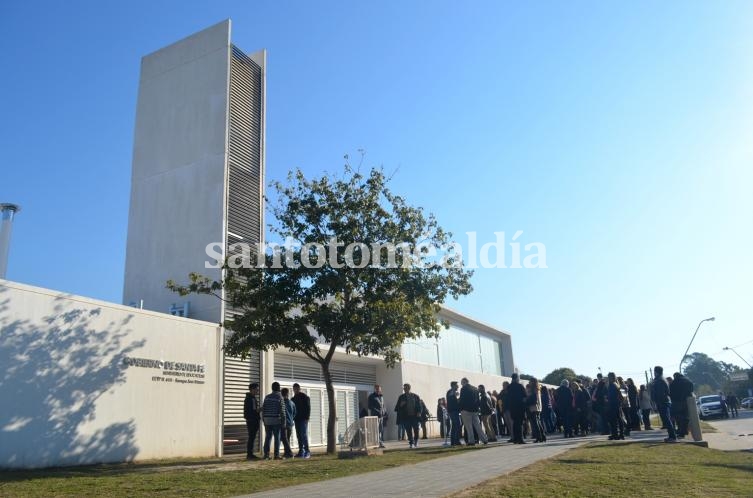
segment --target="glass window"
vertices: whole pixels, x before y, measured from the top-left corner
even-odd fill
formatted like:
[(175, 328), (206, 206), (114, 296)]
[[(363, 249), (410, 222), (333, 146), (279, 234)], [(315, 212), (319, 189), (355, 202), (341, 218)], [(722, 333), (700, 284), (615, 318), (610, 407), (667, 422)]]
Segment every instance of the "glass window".
[(452, 324), (449, 329), (441, 329), (439, 339), (423, 337), (406, 341), (402, 347), (402, 354), (404, 360), (424, 363), (473, 372), (501, 375), (503, 371), (502, 356), (502, 345), (498, 340)]
[(482, 362), (482, 367), (483, 373), (488, 373), (496, 375), (502, 375), (501, 355), (500, 344), (492, 338), (481, 335), (479, 337), (480, 350)]
[(440, 365), (450, 368), (465, 370), (473, 372), (481, 372), (481, 359), (479, 349), (479, 344), (478, 335), (474, 333), (452, 325), (449, 328), (440, 332), (439, 343)]
[(405, 360), (438, 365), (437, 348), (437, 343), (435, 338), (420, 337), (420, 338), (407, 340), (403, 345), (402, 350), (402, 355)]

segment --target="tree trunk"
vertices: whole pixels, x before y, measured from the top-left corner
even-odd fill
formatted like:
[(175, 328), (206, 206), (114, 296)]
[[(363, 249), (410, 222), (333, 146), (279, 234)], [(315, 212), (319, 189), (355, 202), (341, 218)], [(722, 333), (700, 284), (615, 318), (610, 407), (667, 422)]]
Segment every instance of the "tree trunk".
[(323, 362), (321, 365), (326, 387), (328, 402), (328, 407), (329, 411), (327, 423), (327, 454), (336, 454), (336, 422), (337, 418), (336, 407), (336, 399), (331, 374), (329, 368), (329, 362)]

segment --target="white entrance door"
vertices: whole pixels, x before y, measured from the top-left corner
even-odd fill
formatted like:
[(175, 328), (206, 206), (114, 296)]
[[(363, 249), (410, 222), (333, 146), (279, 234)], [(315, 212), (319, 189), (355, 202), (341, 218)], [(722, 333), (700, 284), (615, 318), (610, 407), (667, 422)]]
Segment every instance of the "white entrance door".
[[(301, 390), (310, 396), (311, 403), (311, 412), (309, 424), (309, 446), (326, 446), (326, 435), (327, 421), (329, 414), (328, 398), (326, 388), (322, 386), (301, 386)], [(338, 444), (342, 441), (347, 427), (358, 418), (358, 395), (355, 387), (335, 387), (335, 395), (337, 419), (335, 427), (336, 433), (336, 440)], [(297, 449), (297, 441), (293, 442), (295, 434), (290, 440), (295, 453)]]

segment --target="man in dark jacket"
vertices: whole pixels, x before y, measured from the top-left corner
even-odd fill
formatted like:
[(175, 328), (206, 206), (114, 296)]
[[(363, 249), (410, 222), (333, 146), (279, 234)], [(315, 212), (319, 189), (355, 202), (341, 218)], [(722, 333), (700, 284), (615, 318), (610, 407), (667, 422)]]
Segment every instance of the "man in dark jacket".
[(573, 437), (572, 427), (573, 415), (573, 392), (569, 386), (569, 382), (567, 379), (563, 379), (560, 386), (555, 392), (555, 397), (558, 411), (562, 420), (563, 426), (564, 437), (569, 438)]
[(507, 401), (512, 419), (513, 431), (512, 443), (516, 444), (525, 444), (522, 434), (522, 428), (526, 407), (525, 403), (527, 395), (524, 386), (519, 382), (518, 373), (512, 374), (512, 381), (508, 387)]
[(621, 413), (623, 402), (623, 396), (616, 381), (615, 373), (609, 371), (608, 375), (607, 396), (607, 403), (606, 408), (608, 421), (610, 428), (610, 433), (609, 440), (624, 440), (625, 428), (622, 420)]
[(469, 383), (468, 378), (463, 378), (461, 381), (459, 404), (462, 420), (467, 432), (466, 441), (467, 446), (476, 444), (475, 435), (476, 433), (484, 444), (488, 443), (487, 437), (481, 426), (479, 415), (480, 403), (480, 398), (478, 389)]
[(292, 399), (296, 409), (296, 414), (294, 420), (297, 439), (299, 447), (297, 457), (309, 459), (310, 457), (308, 434), (308, 427), (311, 409), (310, 399), (308, 395), (302, 392), (298, 383), (293, 384), (294, 395)]
[(248, 438), (247, 445), (247, 460), (255, 460), (259, 458), (254, 454), (253, 449), (257, 437), (260, 424), (260, 420), (259, 405), (257, 397), (259, 393), (259, 383), (251, 383), (249, 386), (249, 392), (246, 394), (244, 402), (244, 417), (246, 421)]
[(599, 416), (599, 429), (602, 435), (605, 435), (610, 433), (608, 426), (608, 418), (606, 402), (607, 394), (607, 386), (601, 373), (597, 373), (597, 384), (592, 395), (592, 405), (593, 409)]
[(681, 373), (677, 372), (673, 376), (674, 380), (670, 386), (670, 398), (672, 402), (672, 407), (671, 412), (677, 422), (677, 438), (683, 438), (688, 434), (689, 416), (687, 398), (692, 396), (694, 386), (692, 382)]
[(387, 414), (384, 402), (381, 385), (376, 384), (374, 387), (374, 392), (371, 393), (368, 398), (368, 415), (378, 417), (379, 423), (379, 448), (385, 448), (383, 436), (384, 424), (387, 418)]
[(461, 425), (460, 414), (460, 410), (458, 398), (458, 382), (453, 380), (450, 384), (450, 388), (446, 394), (446, 406), (450, 420), (450, 436), (452, 446), (456, 446), (460, 444)]
[(663, 375), (663, 367), (659, 366), (654, 366), (654, 379), (651, 385), (651, 398), (660, 416), (662, 422), (668, 432), (668, 436), (664, 441), (668, 443), (672, 443), (677, 442), (676, 433), (671, 419), (670, 412), (672, 404), (670, 394), (669, 386)]
[(421, 432), (422, 436), (420, 437), (423, 439), (427, 439), (427, 426), (426, 424), (428, 420), (430, 413), (428, 409), (423, 400), (421, 400), (421, 413), (419, 418), (420, 422)]
[(404, 393), (399, 396), (396, 404), (395, 409), (404, 427), (407, 434), (410, 448), (414, 448), (418, 446), (418, 433), (419, 421), (422, 411), (420, 398), (415, 394), (411, 392), (411, 385), (407, 383), (403, 385)]

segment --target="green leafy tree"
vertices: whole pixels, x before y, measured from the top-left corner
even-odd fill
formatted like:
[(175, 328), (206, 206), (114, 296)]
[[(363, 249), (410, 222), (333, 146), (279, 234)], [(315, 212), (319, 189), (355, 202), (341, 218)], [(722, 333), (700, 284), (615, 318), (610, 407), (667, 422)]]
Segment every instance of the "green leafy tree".
[[(243, 357), (253, 350), (285, 349), (301, 352), (320, 365), (328, 394), (327, 453), (335, 453), (336, 406), (330, 364), (338, 347), (360, 356), (380, 355), (390, 367), (400, 360), (400, 346), (404, 341), (422, 336), (437, 336), (444, 324), (438, 318), (441, 304), (448, 298), (468, 294), (472, 289), (469, 280), (472, 273), (462, 267), (462, 255), (445, 251), (442, 265), (437, 265), (431, 251), (441, 252), (451, 244), (451, 235), (440, 227), (433, 215), (428, 215), (388, 189), (388, 179), (381, 169), (372, 169), (364, 175), (346, 163), (344, 172), (340, 178), (324, 176), (309, 181), (300, 170), (289, 173), (287, 184), (273, 182), (277, 202), (270, 208), (277, 222), (269, 230), (282, 239), (289, 237), (301, 243), (301, 247), (281, 247), (278, 254), (251, 255), (252, 264), (234, 268), (238, 261), (231, 257), (225, 262), (223, 282), (214, 282), (197, 274), (190, 274), (190, 284), (183, 287), (168, 281), (168, 287), (180, 293), (215, 293), (224, 288), (227, 305), (241, 314), (223, 324), (231, 333), (225, 345), (227, 353)], [(408, 248), (425, 248), (419, 251), (392, 251), (376, 249), (387, 243), (405, 243)]]
[(572, 369), (566, 367), (562, 367), (554, 370), (545, 376), (541, 381), (546, 384), (559, 385), (565, 379), (571, 381), (579, 377), (577, 375)]
[(694, 384), (694, 392), (697, 397), (707, 395), (715, 394), (719, 391), (714, 389), (710, 386), (706, 384), (699, 384), (701, 385)]
[[(684, 375), (696, 385), (703, 385), (707, 386), (716, 392), (722, 389), (728, 381), (730, 373), (734, 372), (738, 367), (727, 363), (715, 360), (704, 353), (695, 352), (685, 357)], [(664, 372), (670, 375), (671, 373)]]

